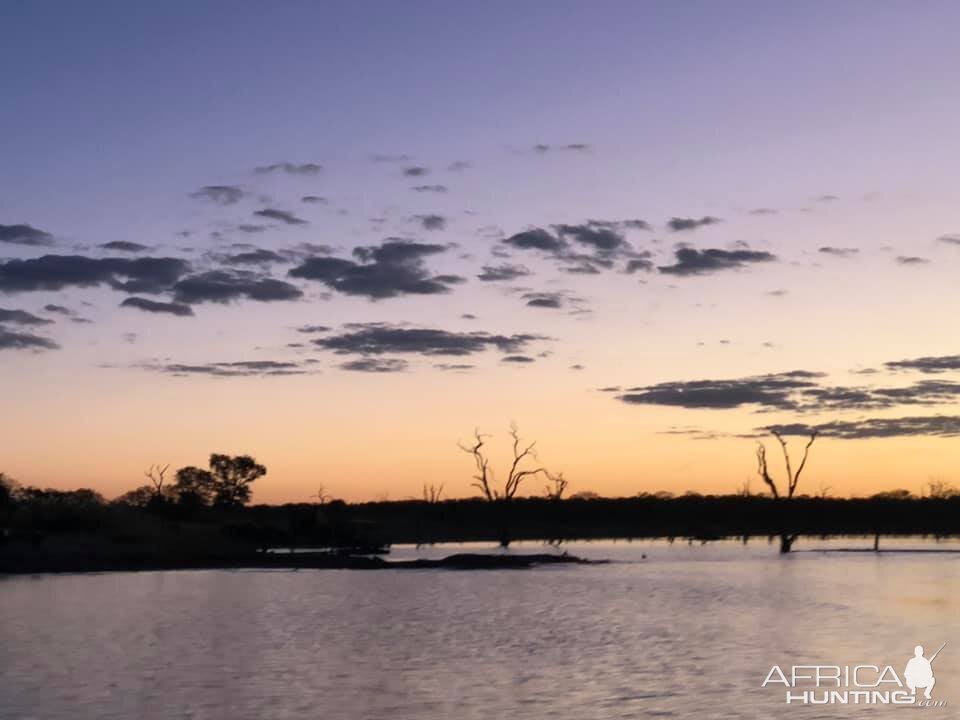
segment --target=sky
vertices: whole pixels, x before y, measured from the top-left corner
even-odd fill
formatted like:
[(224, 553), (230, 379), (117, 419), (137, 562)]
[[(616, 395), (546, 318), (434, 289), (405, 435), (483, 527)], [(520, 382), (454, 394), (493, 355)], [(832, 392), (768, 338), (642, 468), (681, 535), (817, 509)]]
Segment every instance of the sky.
[[(960, 350), (955, 342), (960, 248), (955, 31), (960, 7), (951, 2), (603, 2), (377, 3), (255, 2), (77, 3), (3, 3), (0, 55), (0, 469), (23, 483), (57, 488), (92, 487), (111, 497), (140, 484), (150, 464), (203, 465), (210, 452), (251, 453), (270, 470), (255, 488), (257, 502), (306, 501), (319, 490), (350, 501), (420, 497), (423, 484), (443, 484), (445, 497), (474, 496), (472, 459), (457, 446), (481, 429), (499, 478), (509, 458), (509, 424), (537, 446), (541, 464), (569, 479), (571, 493), (735, 492), (756, 475), (755, 444), (778, 428), (798, 454), (809, 431), (820, 432), (799, 491), (850, 497), (903, 487), (919, 493), (931, 479), (960, 484)], [(527, 481), (520, 494), (542, 494), (543, 479)]]

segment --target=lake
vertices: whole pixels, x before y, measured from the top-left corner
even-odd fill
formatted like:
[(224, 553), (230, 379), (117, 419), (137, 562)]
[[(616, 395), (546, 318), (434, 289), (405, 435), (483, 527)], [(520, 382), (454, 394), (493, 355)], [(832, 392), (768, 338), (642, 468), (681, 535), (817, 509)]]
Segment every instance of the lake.
[[(855, 554), (798, 552), (782, 558), (767, 542), (694, 544), (657, 542), (571, 543), (566, 549), (579, 556), (614, 559), (613, 564), (496, 571), (406, 570), (360, 571), (194, 571), (15, 577), (0, 578), (0, 718), (51, 720), (207, 718), (238, 720), (336, 718), (366, 720), (544, 718), (847, 718), (902, 717), (912, 711), (953, 718), (960, 699), (960, 554)], [(943, 708), (785, 704), (784, 686), (760, 687), (772, 665), (892, 665), (900, 675), (916, 644), (925, 645), (927, 657), (948, 640), (934, 665), (937, 681), (934, 698), (949, 703)], [(490, 546), (451, 545), (426, 549), (396, 548), (392, 557), (439, 556)], [(800, 539), (796, 548), (870, 547), (869, 538), (814, 543)], [(884, 540), (883, 547), (960, 548), (957, 543)], [(512, 552), (543, 551), (542, 544), (519, 544)]]

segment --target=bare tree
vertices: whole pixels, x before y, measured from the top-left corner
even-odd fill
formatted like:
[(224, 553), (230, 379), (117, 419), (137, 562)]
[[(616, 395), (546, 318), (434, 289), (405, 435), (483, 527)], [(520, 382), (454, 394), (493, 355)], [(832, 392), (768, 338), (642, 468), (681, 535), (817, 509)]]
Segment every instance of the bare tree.
[(317, 493), (310, 497), (315, 497), (320, 505), (324, 505), (331, 500), (331, 496), (325, 491), (325, 485), (321, 484), (318, 487)]
[(931, 478), (927, 484), (928, 496), (933, 499), (948, 499), (957, 496), (960, 492), (957, 488), (942, 478)]
[(546, 476), (550, 482), (545, 488), (546, 497), (551, 500), (561, 500), (568, 486), (568, 482), (564, 477), (562, 472), (555, 475), (545, 471)]
[(521, 469), (527, 459), (539, 461), (535, 449), (536, 441), (523, 448), (517, 425), (513, 422), (509, 433), (512, 439), (513, 459), (502, 489), (493, 486), (495, 476), (489, 466), (489, 459), (485, 456), (483, 449), (487, 435), (482, 434), (476, 429), (474, 434), (475, 442), (471, 445), (459, 444), (460, 449), (473, 456), (477, 471), (472, 486), (478, 488), (488, 501), (509, 501), (515, 496), (521, 483), (525, 478), (542, 473), (549, 475), (543, 466), (530, 469)]
[(163, 497), (163, 492), (165, 477), (169, 464), (162, 467), (157, 464), (153, 464), (142, 474), (149, 479), (153, 490), (153, 497), (159, 502)]
[[(767, 486), (775, 500), (782, 498), (788, 500), (793, 498), (802, 473), (806, 465), (811, 447), (817, 437), (816, 429), (812, 432), (806, 444), (800, 464), (794, 473), (787, 446), (787, 442), (778, 431), (770, 429), (771, 433), (780, 443), (784, 458), (787, 479), (786, 494), (782, 493), (769, 473), (765, 446), (759, 441), (756, 453), (758, 464), (758, 474)], [(796, 538), (796, 534), (782, 532), (781, 537), (780, 553), (790, 552), (792, 545)]]
[(443, 483), (437, 486), (433, 484), (428, 485), (425, 483), (423, 487), (423, 500), (429, 504), (435, 504), (440, 502), (441, 497), (444, 487)]

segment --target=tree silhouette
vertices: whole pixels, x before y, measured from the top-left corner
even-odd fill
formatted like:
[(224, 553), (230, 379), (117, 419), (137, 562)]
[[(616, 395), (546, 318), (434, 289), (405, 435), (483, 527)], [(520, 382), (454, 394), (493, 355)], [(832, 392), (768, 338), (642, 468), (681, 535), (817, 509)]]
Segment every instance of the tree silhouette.
[(188, 466), (177, 470), (175, 478), (174, 490), (177, 496), (178, 503), (185, 506), (212, 506), (216, 493), (216, 489), (214, 479), (210, 471), (193, 466)]
[(252, 495), (251, 484), (256, 480), (266, 474), (267, 470), (265, 466), (257, 463), (254, 458), (248, 455), (236, 456), (231, 456), (219, 454), (211, 454), (209, 461), (210, 470), (214, 483), (215, 491), (213, 501), (214, 505), (222, 507), (235, 507), (242, 506), (249, 502)]
[[(777, 430), (769, 430), (781, 446), (785, 463), (787, 483), (785, 495), (779, 490), (777, 485), (769, 473), (765, 447), (762, 442), (758, 442), (756, 454), (758, 462), (758, 474), (769, 489), (775, 500), (785, 499), (789, 500), (793, 498), (801, 475), (807, 463), (809, 451), (817, 436), (816, 429), (812, 432), (805, 447), (800, 465), (794, 473), (790, 457), (787, 447), (787, 442)], [(789, 553), (797, 535), (783, 531), (781, 537), (780, 553)]]
[(509, 433), (512, 439), (513, 460), (510, 466), (502, 490), (491, 485), (495, 482), (493, 471), (489, 468), (489, 461), (483, 452), (486, 436), (475, 430), (475, 443), (469, 446), (459, 443), (460, 449), (473, 456), (477, 470), (472, 486), (480, 489), (487, 501), (508, 501), (514, 498), (524, 478), (542, 473), (549, 475), (545, 468), (522, 469), (521, 467), (527, 459), (538, 461), (534, 442), (522, 448), (517, 425), (512, 422)]

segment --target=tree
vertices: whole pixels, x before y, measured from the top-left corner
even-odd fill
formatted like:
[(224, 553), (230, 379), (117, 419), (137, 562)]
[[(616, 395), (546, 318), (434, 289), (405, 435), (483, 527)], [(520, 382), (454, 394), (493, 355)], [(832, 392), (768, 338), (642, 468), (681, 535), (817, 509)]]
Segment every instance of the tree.
[(423, 491), (423, 501), (429, 504), (436, 504), (440, 502), (441, 496), (444, 488), (444, 484), (436, 485), (432, 484), (428, 485), (424, 482)]
[(188, 466), (180, 469), (176, 472), (174, 489), (179, 504), (190, 506), (208, 506), (213, 503), (216, 493), (215, 483), (212, 474), (207, 470), (193, 466)]
[(249, 502), (252, 495), (251, 484), (256, 480), (266, 474), (267, 470), (265, 466), (257, 463), (254, 458), (248, 455), (232, 456), (212, 453), (209, 460), (210, 472), (213, 478), (215, 490), (213, 501), (214, 505), (222, 507), (239, 507)]
[(144, 476), (148, 478), (153, 492), (153, 498), (155, 502), (163, 502), (164, 498), (164, 487), (165, 475), (169, 467), (169, 463), (161, 468), (158, 464), (153, 464), (144, 472)]
[(513, 460), (510, 466), (502, 489), (494, 487), (494, 473), (489, 467), (489, 461), (483, 452), (486, 436), (475, 430), (475, 444), (469, 445), (459, 444), (460, 449), (473, 456), (478, 474), (473, 477), (475, 481), (472, 485), (480, 490), (488, 501), (509, 501), (515, 496), (521, 483), (525, 478), (542, 473), (549, 475), (545, 468), (521, 469), (526, 460), (538, 461), (534, 442), (521, 449), (521, 441), (517, 425), (513, 422), (509, 433), (512, 439)]
[[(806, 444), (800, 464), (794, 473), (790, 457), (787, 447), (787, 442), (778, 431), (771, 429), (771, 433), (777, 440), (781, 446), (785, 463), (787, 483), (785, 496), (781, 491), (769, 473), (766, 454), (766, 447), (759, 441), (756, 453), (758, 464), (758, 474), (770, 491), (772, 496), (776, 500), (784, 499), (789, 500), (793, 498), (801, 475), (806, 465), (811, 447), (817, 437), (816, 429), (812, 432)], [(781, 538), (780, 553), (789, 553), (796, 538), (796, 534), (781, 532)]]
[(544, 471), (550, 483), (545, 488), (545, 494), (548, 499), (553, 500), (561, 500), (569, 484), (562, 472), (554, 475), (546, 471)]

